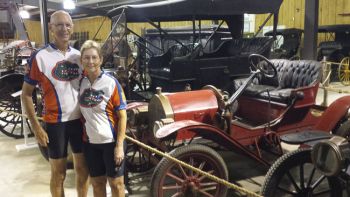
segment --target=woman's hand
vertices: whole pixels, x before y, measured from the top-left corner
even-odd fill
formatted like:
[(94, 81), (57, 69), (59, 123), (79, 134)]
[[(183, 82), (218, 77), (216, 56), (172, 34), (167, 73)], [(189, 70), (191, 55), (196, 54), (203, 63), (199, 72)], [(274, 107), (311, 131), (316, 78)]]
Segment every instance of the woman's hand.
[(123, 145), (122, 143), (120, 146), (117, 145), (114, 150), (114, 159), (117, 166), (120, 166), (124, 158), (124, 154)]

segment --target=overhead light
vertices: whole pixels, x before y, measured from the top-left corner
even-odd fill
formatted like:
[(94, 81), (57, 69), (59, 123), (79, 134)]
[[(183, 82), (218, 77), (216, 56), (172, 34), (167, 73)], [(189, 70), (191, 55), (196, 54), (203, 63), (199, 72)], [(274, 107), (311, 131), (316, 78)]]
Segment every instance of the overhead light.
[(74, 0), (64, 0), (63, 3), (64, 10), (65, 9), (75, 9), (75, 2), (72, 1)]
[(28, 11), (26, 10), (21, 10), (20, 9), (19, 14), (22, 19), (29, 19), (30, 17), (30, 15)]

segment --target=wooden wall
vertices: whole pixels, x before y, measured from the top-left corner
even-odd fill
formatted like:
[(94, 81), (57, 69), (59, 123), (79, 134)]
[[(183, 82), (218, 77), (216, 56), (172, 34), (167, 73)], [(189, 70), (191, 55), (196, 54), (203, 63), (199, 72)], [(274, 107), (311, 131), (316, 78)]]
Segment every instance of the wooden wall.
[[(100, 41), (104, 41), (107, 37), (111, 29), (111, 22), (109, 18), (105, 17), (91, 17), (83, 19), (74, 20), (74, 32), (89, 32), (89, 39), (91, 39), (97, 34), (95, 39)], [(38, 47), (42, 45), (42, 35), (40, 23), (41, 22), (29, 20), (25, 20), (25, 24), (30, 40), (36, 42)], [(138, 34), (140, 35), (143, 29), (148, 28), (154, 28), (150, 24), (140, 23), (128, 23), (128, 27)], [(168, 28), (166, 27), (187, 26), (192, 26), (192, 22), (188, 21), (184, 21), (182, 22), (162, 22), (160, 27)], [(202, 21), (202, 25), (206, 25), (211, 24), (211, 21)], [(102, 27), (98, 32), (98, 30), (102, 23)]]
[[(319, 0), (319, 26), (323, 25), (344, 24), (350, 24), (350, 0)], [(279, 16), (279, 25), (283, 25), (289, 28), (293, 27), (297, 28), (304, 29), (304, 24), (305, 2), (307, 0), (284, 0), (280, 9)], [(256, 29), (260, 26), (267, 16), (268, 15), (256, 15)], [(319, 41), (324, 39), (324, 35), (319, 35)], [(272, 25), (272, 20), (270, 20), (267, 25)]]

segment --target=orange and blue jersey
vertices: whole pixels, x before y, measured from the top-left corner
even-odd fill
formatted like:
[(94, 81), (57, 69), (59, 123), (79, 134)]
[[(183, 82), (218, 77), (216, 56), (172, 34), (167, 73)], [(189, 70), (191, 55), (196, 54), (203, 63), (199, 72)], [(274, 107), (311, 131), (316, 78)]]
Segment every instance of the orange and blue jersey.
[(45, 122), (53, 123), (64, 122), (81, 118), (81, 115), (78, 103), (79, 83), (81, 77), (82, 71), (80, 64), (80, 52), (77, 50), (71, 47), (63, 54), (54, 44), (50, 43), (32, 55), (29, 62), (30, 71), (24, 78), (25, 82), (34, 86), (38, 85), (41, 91), (43, 100), (43, 117)]
[(117, 80), (112, 76), (102, 71), (99, 77), (91, 84), (88, 78), (84, 75), (81, 81), (79, 97), (80, 109), (82, 114), (84, 118), (84, 127), (87, 137), (85, 140), (89, 141), (90, 143), (97, 144), (110, 143), (116, 141), (116, 133), (118, 129), (118, 121), (117, 110), (126, 110), (126, 100), (121, 86)]

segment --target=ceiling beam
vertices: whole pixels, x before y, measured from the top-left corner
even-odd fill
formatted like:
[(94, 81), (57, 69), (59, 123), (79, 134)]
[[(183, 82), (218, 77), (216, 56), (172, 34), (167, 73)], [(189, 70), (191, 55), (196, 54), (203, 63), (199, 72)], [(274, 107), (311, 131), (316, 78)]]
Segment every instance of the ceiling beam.
[[(88, 13), (89, 15), (98, 16), (104, 16), (106, 15), (106, 11), (98, 9), (93, 9), (85, 7), (78, 6), (77, 5), (75, 9), (70, 11), (70, 12), (72, 15), (77, 14), (83, 14)], [(47, 1), (47, 8), (49, 9), (60, 10), (64, 10), (63, 5), (62, 3), (58, 3)], [(23, 4), (38, 7), (40, 6), (38, 0), (23, 0)], [(22, 0), (12, 0), (15, 2), (19, 4), (22, 4)]]

